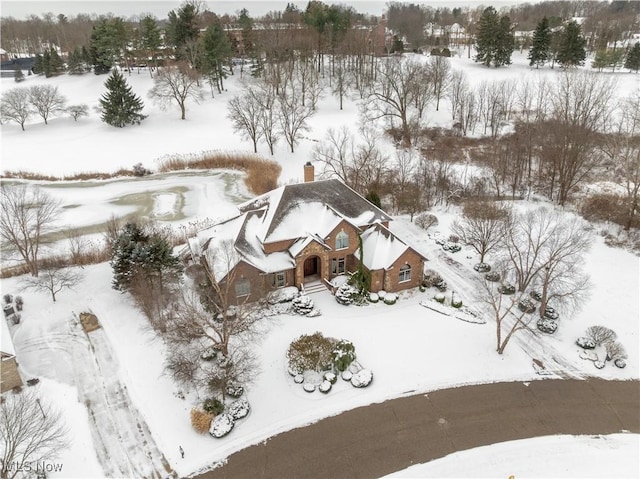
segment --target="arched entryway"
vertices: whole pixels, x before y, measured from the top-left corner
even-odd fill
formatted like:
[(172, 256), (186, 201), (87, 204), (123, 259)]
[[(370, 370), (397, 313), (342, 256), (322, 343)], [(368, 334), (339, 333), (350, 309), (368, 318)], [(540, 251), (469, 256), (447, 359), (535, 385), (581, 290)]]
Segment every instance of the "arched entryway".
[(307, 281), (320, 278), (321, 268), (321, 262), (319, 256), (309, 256), (304, 262), (303, 270), (304, 274), (304, 280)]

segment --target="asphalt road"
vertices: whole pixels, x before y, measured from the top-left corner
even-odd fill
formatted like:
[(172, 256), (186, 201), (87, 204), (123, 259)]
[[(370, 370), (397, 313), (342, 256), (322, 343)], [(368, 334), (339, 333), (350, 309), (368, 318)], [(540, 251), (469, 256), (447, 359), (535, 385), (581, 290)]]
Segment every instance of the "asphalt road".
[(197, 477), (203, 479), (225, 478), (230, 479), (264, 479), (313, 478), (341, 479), (376, 478), (413, 465), (442, 457), (454, 452), (505, 441), (557, 434), (591, 435), (615, 433), (625, 431), (640, 433), (640, 381), (610, 381), (590, 379), (586, 380), (543, 380), (526, 383), (501, 383), (466, 386), (396, 399), (355, 409), (273, 437), (264, 443), (246, 448), (229, 457), (227, 464)]

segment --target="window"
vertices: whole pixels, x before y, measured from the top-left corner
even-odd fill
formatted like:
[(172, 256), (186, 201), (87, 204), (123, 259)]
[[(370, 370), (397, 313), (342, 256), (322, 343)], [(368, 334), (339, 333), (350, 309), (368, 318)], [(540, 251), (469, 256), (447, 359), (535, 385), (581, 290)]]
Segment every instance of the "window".
[(236, 281), (235, 286), (235, 290), (237, 298), (238, 297), (244, 296), (248, 296), (251, 292), (251, 287), (250, 283), (248, 279), (241, 279)]
[(331, 269), (331, 273), (335, 275), (344, 273), (345, 271), (345, 258), (334, 258), (333, 260), (332, 258)]
[(285, 286), (285, 272), (281, 271), (283, 272), (277, 272), (272, 274), (272, 286), (276, 288), (280, 288)]
[(399, 277), (399, 282), (403, 282), (410, 281), (411, 279), (411, 267), (409, 264), (405, 264), (400, 268)]
[(348, 235), (343, 231), (345, 230), (341, 230), (336, 236), (336, 248), (337, 250), (344, 249), (348, 248), (349, 244), (349, 239)]

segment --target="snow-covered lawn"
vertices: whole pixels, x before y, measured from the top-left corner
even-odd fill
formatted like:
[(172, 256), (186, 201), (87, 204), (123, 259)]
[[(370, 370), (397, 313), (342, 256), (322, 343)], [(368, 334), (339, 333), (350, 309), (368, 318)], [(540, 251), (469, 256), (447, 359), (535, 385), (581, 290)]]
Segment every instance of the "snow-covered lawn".
[(636, 478), (640, 476), (640, 460), (638, 454), (640, 447), (640, 436), (627, 434), (614, 434), (605, 436), (548, 436), (526, 440), (512, 441), (455, 453), (444, 458), (425, 464), (415, 465), (401, 471), (384, 477), (387, 478), (403, 478), (434, 477), (445, 478), (468, 477), (471, 470), (474, 478), (514, 477), (518, 478), (537, 477), (565, 477), (569, 478), (586, 477), (599, 477)]
[[(227, 437), (219, 440), (196, 434), (189, 424), (189, 410), (199, 399), (180, 389), (164, 372), (165, 345), (150, 330), (144, 317), (128, 296), (111, 290), (111, 270), (107, 263), (84, 268), (84, 280), (72, 291), (61, 291), (55, 304), (44, 294), (24, 291), (25, 307), (20, 325), (12, 326), (17, 356), (26, 378), (38, 375), (42, 392), (62, 409), (74, 437), (73, 446), (62, 459), (66, 468), (51, 477), (98, 477), (105, 474), (91, 445), (91, 428), (84, 403), (85, 397), (75, 375), (90, 371), (79, 362), (60, 360), (66, 341), (74, 341), (68, 326), (73, 313), (90, 311), (97, 315), (118, 367), (111, 372), (126, 387), (130, 401), (146, 422), (158, 448), (181, 477), (223, 459), (230, 453), (281, 432), (351, 408), (407, 394), (463, 384), (510, 380), (531, 380), (539, 377), (532, 366), (532, 356), (555, 365), (575, 376), (591, 375), (615, 379), (639, 378), (639, 259), (625, 251), (608, 248), (598, 235), (585, 263), (595, 287), (579, 315), (563, 319), (555, 336), (520, 334), (501, 357), (495, 353), (495, 333), (492, 323), (473, 324), (422, 307), (419, 302), (432, 297), (435, 291), (403, 293), (395, 305), (342, 306), (327, 292), (312, 295), (322, 317), (279, 316), (270, 319), (257, 346), (261, 371), (247, 392), (253, 410)], [(126, 77), (136, 93), (145, 99), (147, 119), (139, 126), (116, 129), (101, 123), (96, 113), (75, 123), (69, 118), (55, 118), (47, 125), (34, 120), (23, 133), (14, 123), (0, 127), (3, 170), (25, 170), (61, 176), (90, 171), (113, 171), (139, 163), (156, 170), (159, 159), (168, 154), (216, 150), (249, 151), (249, 144), (233, 133), (226, 118), (226, 102), (239, 88), (236, 77), (227, 81), (228, 93), (198, 105), (190, 104), (185, 122), (180, 120), (177, 109), (159, 110), (145, 96), (152, 84), (147, 72)], [(97, 182), (40, 184), (66, 206), (59, 227), (79, 228), (93, 235), (112, 214), (122, 217), (132, 213), (157, 219), (166, 224), (179, 225), (227, 215), (247, 194), (237, 173), (191, 173)], [(305, 393), (286, 372), (285, 352), (290, 342), (303, 334), (316, 332), (354, 342), (360, 363), (373, 371), (375, 381), (366, 389), (355, 389), (340, 379), (329, 394)], [(430, 259), (428, 267), (438, 270), (467, 306), (473, 303), (473, 265), (478, 258), (467, 249), (449, 254), (404, 217), (391, 224), (392, 229)], [(330, 127), (357, 125), (357, 102), (347, 101), (345, 111), (339, 111), (337, 99), (329, 96), (324, 99), (307, 135), (293, 155), (281, 143), (274, 158), (283, 166), (282, 183), (301, 180), (304, 163), (311, 159), (311, 150)], [(613, 328), (629, 354), (628, 366), (622, 370), (609, 365), (597, 371), (591, 361), (580, 360), (574, 340), (595, 323)], [(105, 77), (88, 76), (51, 78), (29, 77), (20, 87), (43, 83), (57, 85), (72, 104), (97, 104)], [(469, 72), (472, 82), (493, 78), (516, 78), (532, 74), (522, 56), (515, 55), (513, 67), (489, 70), (461, 58), (453, 58), (453, 66)], [(626, 93), (639, 86), (640, 76), (620, 73), (620, 92)], [(435, 229), (446, 235), (456, 210), (436, 211), (441, 224)], [(445, 106), (431, 115), (430, 126), (450, 124), (450, 115)], [(20, 277), (1, 281), (2, 292), (19, 293)], [(108, 434), (105, 445), (94, 442), (94, 447), (119, 448)], [(12, 79), (1, 79), (2, 90), (15, 87)], [(474, 468), (472, 459), (457, 475), (466, 475)], [(591, 451), (585, 443), (579, 441), (576, 450)], [(146, 459), (135, 455), (131, 460), (138, 465)], [(504, 472), (518, 476), (519, 466)], [(544, 70), (540, 75), (554, 76), (557, 71)], [(180, 458), (179, 445), (185, 449), (185, 459)]]

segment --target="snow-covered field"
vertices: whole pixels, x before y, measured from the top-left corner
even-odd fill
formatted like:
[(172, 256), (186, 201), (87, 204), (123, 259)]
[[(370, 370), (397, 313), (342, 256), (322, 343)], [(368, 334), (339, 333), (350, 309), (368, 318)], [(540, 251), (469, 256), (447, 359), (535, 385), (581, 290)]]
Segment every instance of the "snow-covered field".
[[(281, 315), (270, 320), (257, 347), (262, 370), (248, 392), (253, 412), (228, 436), (220, 440), (196, 434), (189, 424), (189, 411), (198, 398), (181, 389), (163, 372), (164, 344), (149, 331), (145, 318), (128, 296), (111, 289), (111, 270), (107, 263), (82, 269), (84, 280), (73, 291), (63, 290), (55, 304), (44, 294), (21, 290), (21, 277), (1, 280), (2, 293), (20, 293), (26, 301), (21, 324), (11, 327), (18, 359), (26, 378), (40, 376), (42, 393), (62, 409), (74, 436), (73, 446), (61, 459), (66, 469), (53, 477), (102, 477), (109, 472), (99, 464), (100, 447), (128, 450), (131, 470), (145, 470), (147, 458), (138, 448), (136, 435), (103, 434), (103, 443), (90, 448), (91, 426), (79, 377), (92, 376), (98, 385), (103, 381), (88, 362), (66, 357), (65, 344), (74, 340), (73, 315), (88, 310), (99, 316), (107, 343), (119, 367), (112, 372), (127, 389), (126, 403), (141, 414), (157, 447), (179, 475), (184, 476), (205, 467), (235, 451), (275, 434), (359, 406), (415, 392), (471, 383), (539, 379), (531, 365), (531, 350), (543, 361), (559, 355), (566, 372), (576, 376), (591, 375), (614, 379), (638, 379), (640, 375), (639, 346), (639, 259), (627, 252), (607, 247), (597, 235), (585, 263), (594, 285), (589, 301), (574, 318), (563, 318), (559, 331), (552, 337), (522, 335), (500, 356), (495, 353), (495, 332), (492, 324), (470, 324), (419, 306), (433, 292), (404, 294), (396, 305), (339, 306), (328, 292), (312, 296), (323, 315), (315, 319)], [(2, 170), (28, 170), (58, 176), (89, 171), (112, 171), (141, 162), (148, 168), (157, 169), (157, 160), (167, 154), (219, 150), (247, 151), (251, 146), (233, 133), (226, 117), (226, 102), (238, 88), (237, 76), (227, 81), (228, 93), (198, 105), (190, 104), (185, 122), (180, 120), (177, 109), (161, 111), (145, 98), (151, 83), (147, 72), (126, 77), (134, 89), (145, 100), (148, 117), (141, 125), (118, 129), (102, 124), (97, 113), (78, 121), (62, 118), (28, 124), (24, 133), (16, 124), (1, 125)], [(111, 215), (141, 214), (175, 226), (225, 215), (248, 194), (236, 173), (204, 173), (70, 184), (39, 183), (66, 206), (60, 228), (82, 228), (94, 234)], [(373, 371), (376, 379), (370, 387), (359, 391), (339, 382), (329, 395), (304, 393), (287, 375), (284, 355), (288, 344), (302, 334), (320, 330), (326, 335), (348, 339), (355, 344), (360, 363)], [(549, 461), (545, 470), (524, 469), (531, 457), (516, 454), (530, 447), (566, 451), (573, 465), (581, 455), (593, 455), (592, 440), (579, 439), (542, 438), (477, 450), (443, 459), (461, 466), (453, 475), (484, 474), (562, 476), (566, 465)], [(282, 182), (301, 181), (303, 164), (311, 158), (311, 150), (330, 127), (357, 125), (357, 103), (352, 101), (340, 112), (337, 99), (329, 96), (323, 100), (306, 137), (293, 155), (281, 144), (273, 158), (283, 166)], [(472, 301), (474, 255), (467, 249), (452, 255), (445, 253), (405, 218), (398, 218), (391, 227), (433, 262), (466, 303)], [(628, 366), (622, 370), (609, 365), (599, 372), (590, 361), (579, 360), (575, 338), (594, 323), (613, 328), (629, 354)], [(30, 77), (21, 86), (44, 82), (58, 86), (71, 103), (97, 104), (105, 77), (85, 76), (47, 79)], [(611, 436), (596, 443), (605, 461), (624, 463), (637, 472), (637, 437)], [(473, 82), (488, 78), (518, 78), (533, 74), (521, 56), (516, 55), (513, 67), (488, 70), (463, 58), (453, 58), (454, 67), (466, 70)], [(640, 75), (617, 74), (622, 95), (640, 86)], [(445, 233), (457, 210), (435, 210), (440, 222), (438, 229)], [(432, 125), (450, 122), (446, 106), (432, 116)], [(407, 477), (450, 474), (438, 468), (421, 472), (402, 472)], [(480, 469), (480, 461), (490, 455), (501, 469)], [(617, 471), (589, 469), (590, 476), (609, 477)], [(15, 87), (13, 79), (1, 79), (2, 90)], [(553, 76), (558, 72), (546, 70), (534, 74)], [(443, 260), (449, 255), (458, 265), (452, 266)], [(185, 449), (185, 459), (180, 459), (179, 446)], [(424, 467), (438, 467), (440, 460)], [(115, 397), (105, 392), (107, 402)]]

